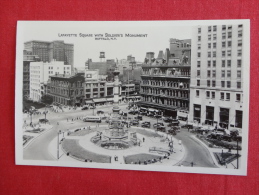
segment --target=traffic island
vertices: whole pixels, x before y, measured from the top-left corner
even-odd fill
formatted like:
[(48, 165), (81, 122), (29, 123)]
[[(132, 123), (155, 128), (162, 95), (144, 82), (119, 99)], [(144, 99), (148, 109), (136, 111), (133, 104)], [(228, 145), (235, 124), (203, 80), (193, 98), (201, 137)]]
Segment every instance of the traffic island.
[(218, 164), (223, 165), (221, 166), (228, 164), (232, 162), (238, 158), (242, 156), (239, 154), (226, 153), (222, 153), (214, 152), (214, 155), (217, 160)]

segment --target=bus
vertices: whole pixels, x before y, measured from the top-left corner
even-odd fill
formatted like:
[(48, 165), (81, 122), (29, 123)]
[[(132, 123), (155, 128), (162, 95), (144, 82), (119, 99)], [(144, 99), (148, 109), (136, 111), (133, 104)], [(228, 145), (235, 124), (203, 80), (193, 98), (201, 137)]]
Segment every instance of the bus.
[(101, 117), (99, 116), (87, 116), (83, 118), (83, 121), (86, 122), (92, 122), (101, 123)]

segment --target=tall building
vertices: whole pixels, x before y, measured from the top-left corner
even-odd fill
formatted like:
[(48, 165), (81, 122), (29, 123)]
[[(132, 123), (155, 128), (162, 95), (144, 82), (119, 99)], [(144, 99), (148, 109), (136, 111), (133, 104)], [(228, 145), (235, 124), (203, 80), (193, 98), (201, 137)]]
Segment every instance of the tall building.
[(191, 40), (189, 39), (186, 40), (170, 39), (170, 53), (168, 48), (166, 51), (166, 57), (169, 59), (164, 59), (164, 55), (163, 52), (159, 52), (157, 60), (154, 56), (155, 56), (154, 52), (147, 52), (144, 64), (142, 66), (142, 73), (141, 78), (140, 93), (143, 99), (137, 103), (141, 106), (155, 109), (163, 111), (165, 115), (176, 117), (183, 120), (187, 120), (187, 115), (189, 108), (189, 94), (190, 72), (191, 62), (190, 64), (191, 54)]
[(50, 63), (45, 63), (41, 61), (42, 62), (31, 62), (30, 65), (30, 99), (34, 101), (41, 101), (41, 97), (46, 93), (46, 91), (45, 87), (50, 76), (58, 74), (67, 75), (71, 75), (71, 65), (64, 65), (64, 62), (57, 61), (53, 61)]
[(76, 74), (71, 76), (72, 75), (57, 74), (50, 76), (50, 81), (48, 85), (50, 89), (49, 95), (53, 97), (53, 102), (56, 103), (66, 105), (75, 106), (79, 106), (84, 105), (84, 82), (85, 80), (84, 73), (81, 73), (81, 72)]
[(54, 60), (59, 61), (63, 61), (65, 65), (71, 65), (72, 67), (72, 71), (73, 73), (74, 63), (74, 44), (68, 44), (63, 42), (65, 41), (58, 40), (51, 42), (43, 41), (31, 40), (33, 41), (28, 41), (24, 43), (24, 50), (31, 52), (31, 55), (38, 55), (40, 61), (46, 62), (50, 62)]
[(243, 24), (237, 25), (224, 25), (202, 26), (194, 27), (193, 31), (192, 48), (192, 60), (190, 94), (190, 102), (189, 121), (197, 121), (200, 123), (227, 128), (242, 128), (243, 102), (243, 70), (244, 66), (243, 59)]
[(32, 53), (25, 50), (23, 52), (23, 97), (28, 98), (30, 95), (30, 64), (31, 62), (40, 61), (39, 57), (36, 55), (32, 55)]

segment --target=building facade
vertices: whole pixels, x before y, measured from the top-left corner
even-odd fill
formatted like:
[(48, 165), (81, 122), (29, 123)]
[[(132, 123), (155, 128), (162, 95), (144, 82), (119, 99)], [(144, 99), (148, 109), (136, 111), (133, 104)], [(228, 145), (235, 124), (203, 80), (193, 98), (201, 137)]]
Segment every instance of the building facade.
[(84, 73), (76, 73), (78, 74), (72, 76), (70, 75), (58, 74), (51, 76), (50, 77), (50, 82), (47, 84), (50, 89), (49, 95), (52, 96), (53, 100), (54, 103), (59, 104), (73, 106), (80, 106), (84, 105), (84, 81), (85, 83)]
[[(98, 68), (97, 70), (86, 70), (85, 75), (84, 94), (85, 92), (85, 103), (88, 104), (103, 104), (109, 102), (114, 102), (114, 92), (115, 94), (114, 87), (114, 82), (107, 82), (106, 78), (103, 78), (101, 74), (100, 76)], [(119, 95), (119, 101), (121, 101), (121, 82), (118, 83), (119, 87), (118, 91)]]
[(52, 42), (42, 41), (33, 40), (24, 43), (24, 50), (31, 52), (31, 55), (36, 55), (39, 57), (40, 61), (46, 62), (50, 62), (54, 60), (59, 61), (63, 61), (65, 65), (71, 65), (72, 67), (72, 71), (73, 73), (74, 63), (74, 46), (75, 45), (71, 44), (64, 43), (64, 41), (58, 40)]
[(189, 96), (190, 74), (191, 62), (190, 64), (191, 52), (191, 44), (189, 39), (185, 40), (170, 39), (170, 55), (166, 61), (165, 56), (162, 52), (159, 52), (158, 58), (154, 58), (154, 52), (147, 52), (144, 64), (142, 66), (142, 72), (141, 79), (140, 92), (142, 99), (138, 104), (145, 107), (158, 109), (163, 111), (165, 115), (176, 117), (183, 120), (187, 120), (188, 113), (189, 107)]
[(243, 58), (243, 24), (238, 25), (225, 25), (203, 26), (198, 26), (193, 29), (192, 60), (190, 94), (191, 98), (190, 101), (189, 120), (205, 124), (227, 128), (242, 128), (242, 119), (243, 111), (242, 107), (243, 97)]
[(69, 65), (64, 65), (64, 62), (61, 62), (53, 61), (49, 63), (45, 63), (41, 61), (42, 62), (30, 62), (30, 99), (34, 101), (41, 101), (41, 97), (45, 94), (46, 94), (46, 87), (45, 87), (50, 76), (58, 74), (67, 75), (71, 75), (71, 66)]
[(23, 97), (28, 98), (30, 95), (30, 64), (31, 62), (40, 61), (39, 57), (36, 55), (32, 55), (32, 53), (30, 52), (28, 52), (24, 50), (23, 55)]

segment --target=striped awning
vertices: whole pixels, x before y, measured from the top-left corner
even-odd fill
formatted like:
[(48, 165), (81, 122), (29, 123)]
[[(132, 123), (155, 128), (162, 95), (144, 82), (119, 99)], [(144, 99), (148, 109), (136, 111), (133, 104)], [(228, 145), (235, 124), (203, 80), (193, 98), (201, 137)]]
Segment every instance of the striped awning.
[(102, 102), (106, 102), (107, 101), (106, 98), (102, 98), (98, 99), (93, 99), (93, 102), (98, 103)]

